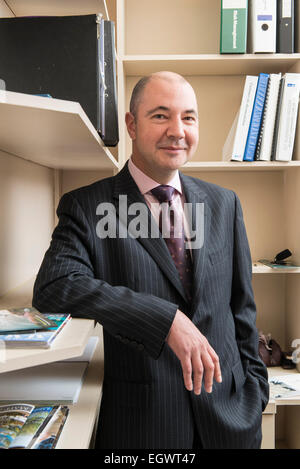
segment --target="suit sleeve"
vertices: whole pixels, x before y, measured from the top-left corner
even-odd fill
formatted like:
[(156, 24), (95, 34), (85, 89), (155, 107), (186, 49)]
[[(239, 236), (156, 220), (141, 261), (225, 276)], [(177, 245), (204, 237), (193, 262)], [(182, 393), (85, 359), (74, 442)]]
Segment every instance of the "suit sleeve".
[(87, 219), (79, 202), (71, 193), (63, 195), (57, 210), (59, 222), (53, 233), (50, 246), (43, 259), (34, 287), (32, 304), (40, 311), (59, 313), (69, 313), (74, 317), (81, 317), (93, 319), (100, 323), (109, 333), (117, 338), (127, 337), (138, 344), (151, 356), (156, 359), (160, 354), (177, 310), (177, 306), (165, 300), (149, 294), (139, 293), (123, 286), (112, 286), (103, 279), (95, 278), (93, 268), (93, 235)]
[(256, 325), (256, 308), (252, 286), (252, 264), (249, 246), (243, 218), (242, 210), (240, 202), (235, 194), (235, 214), (234, 239), (233, 275), (231, 305), (236, 327), (236, 338), (242, 361), (249, 372), (258, 379), (260, 385), (263, 411), (267, 404), (269, 396), (269, 390), (267, 369), (258, 354), (258, 335)]

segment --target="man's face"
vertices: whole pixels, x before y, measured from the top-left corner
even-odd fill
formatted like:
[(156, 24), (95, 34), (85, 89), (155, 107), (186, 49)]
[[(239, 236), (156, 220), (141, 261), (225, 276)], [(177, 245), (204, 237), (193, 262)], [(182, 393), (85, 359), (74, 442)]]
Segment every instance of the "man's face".
[(133, 142), (133, 150), (132, 159), (137, 166), (148, 175), (159, 182), (159, 178), (170, 175), (187, 161), (195, 152), (198, 142), (198, 125), (197, 104), (194, 92), (190, 85), (180, 80), (169, 80), (156, 78), (148, 82), (143, 92), (141, 100), (138, 106), (136, 119), (129, 112), (126, 116), (126, 120), (128, 131)]

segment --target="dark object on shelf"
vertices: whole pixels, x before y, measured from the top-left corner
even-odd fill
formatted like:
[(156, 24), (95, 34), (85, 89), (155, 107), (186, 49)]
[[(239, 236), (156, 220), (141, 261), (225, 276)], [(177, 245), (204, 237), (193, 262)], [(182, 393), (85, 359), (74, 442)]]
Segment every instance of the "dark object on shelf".
[(293, 369), (297, 366), (296, 365), (293, 361), (292, 356), (292, 352), (282, 352), (282, 357), (281, 364), (282, 368), (287, 369)]
[(271, 338), (269, 333), (267, 336), (260, 332), (259, 337), (259, 355), (262, 360), (267, 367), (277, 366), (281, 366), (282, 355), (282, 351), (280, 346), (275, 340)]
[(277, 254), (273, 260), (263, 259), (259, 259), (259, 262), (268, 266), (275, 269), (295, 269), (300, 267), (300, 265), (290, 261), (286, 261), (285, 259), (286, 259), (292, 255), (291, 251), (289, 249), (285, 249)]
[(276, 264), (282, 264), (282, 265), (286, 264), (285, 259), (291, 256), (292, 254), (290, 250), (288, 249), (286, 249), (278, 253), (275, 257), (273, 262)]
[[(0, 75), (6, 86), (6, 90), (29, 94), (49, 94), (54, 98), (79, 102), (106, 146), (117, 146), (119, 136), (118, 132), (116, 90), (114, 27), (113, 22), (103, 20), (101, 15), (93, 15), (79, 16), (33, 17), (0, 18)], [(105, 116), (100, 116), (103, 111)]]

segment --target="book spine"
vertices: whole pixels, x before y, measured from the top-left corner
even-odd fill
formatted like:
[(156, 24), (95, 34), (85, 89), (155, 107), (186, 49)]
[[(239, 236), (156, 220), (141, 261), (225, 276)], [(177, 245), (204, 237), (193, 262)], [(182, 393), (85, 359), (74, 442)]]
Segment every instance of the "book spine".
[(273, 139), (272, 143), (271, 160), (275, 160), (275, 156), (276, 152), (278, 137), (279, 122), (280, 116), (280, 112), (282, 101), (284, 86), (285, 81), (285, 77), (282, 77), (280, 81), (279, 91), (277, 105), (276, 111), (276, 115), (274, 129)]
[(261, 73), (259, 76), (257, 88), (251, 118), (243, 160), (248, 161), (253, 161), (254, 159), (257, 141), (260, 128), (263, 110), (266, 94), (269, 77), (269, 74)]
[(266, 120), (266, 113), (268, 105), (269, 96), (270, 92), (271, 78), (270, 76), (268, 83), (266, 93), (265, 101), (264, 103), (262, 116), (260, 128), (258, 137), (257, 142), (255, 154), (255, 158), (253, 158), (257, 161), (260, 160), (261, 148), (263, 136), (265, 128)]
[(221, 5), (221, 20), (220, 43), (220, 54), (233, 53), (246, 53), (247, 31), (248, 1), (249, 0), (222, 0)]
[(247, 138), (251, 117), (257, 87), (258, 77), (254, 76), (247, 76), (246, 78), (242, 100), (240, 110), (235, 139), (231, 159), (237, 161), (243, 161), (243, 157), (245, 149)]
[(294, 53), (294, 23), (295, 19), (294, 6), (294, 0), (277, 0), (277, 45), (276, 49), (278, 53)]
[(275, 0), (249, 0), (249, 30), (248, 53), (276, 53), (276, 26), (277, 8)]
[(271, 74), (269, 80), (264, 109), (262, 120), (261, 128), (258, 140), (256, 152), (256, 160), (266, 161), (270, 161), (271, 157), (272, 145), (275, 123), (276, 114), (278, 99), (279, 87), (280, 85), (281, 73), (277, 74)]
[(282, 101), (280, 111), (278, 130), (277, 143), (274, 158), (278, 161), (290, 161), (292, 158), (294, 143), (299, 103), (299, 86), (300, 74), (286, 74), (286, 77), (282, 97)]

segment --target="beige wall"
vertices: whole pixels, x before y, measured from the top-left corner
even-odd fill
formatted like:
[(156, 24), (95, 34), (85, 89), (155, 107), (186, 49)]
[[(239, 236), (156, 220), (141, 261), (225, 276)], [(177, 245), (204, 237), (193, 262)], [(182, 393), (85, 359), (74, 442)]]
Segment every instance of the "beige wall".
[(0, 217), (1, 221), (0, 238), (0, 295), (15, 288), (35, 275), (49, 243), (54, 221), (53, 171), (47, 168), (4, 153), (0, 151)]

